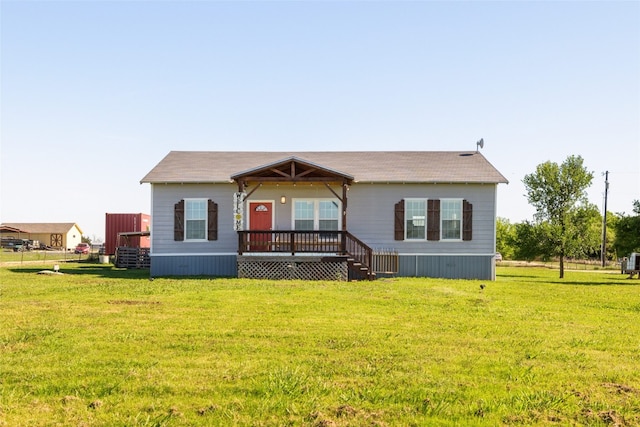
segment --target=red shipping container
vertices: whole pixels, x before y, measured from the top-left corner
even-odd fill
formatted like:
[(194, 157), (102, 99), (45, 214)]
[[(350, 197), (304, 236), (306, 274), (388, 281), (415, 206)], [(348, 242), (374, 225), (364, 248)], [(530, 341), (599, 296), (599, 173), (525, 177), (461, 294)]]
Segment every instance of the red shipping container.
[(118, 239), (118, 233), (145, 232), (150, 231), (151, 221), (150, 215), (141, 213), (106, 213), (105, 246), (105, 255), (114, 255), (116, 251), (116, 247), (121, 246), (146, 248), (150, 248), (150, 236), (129, 236)]

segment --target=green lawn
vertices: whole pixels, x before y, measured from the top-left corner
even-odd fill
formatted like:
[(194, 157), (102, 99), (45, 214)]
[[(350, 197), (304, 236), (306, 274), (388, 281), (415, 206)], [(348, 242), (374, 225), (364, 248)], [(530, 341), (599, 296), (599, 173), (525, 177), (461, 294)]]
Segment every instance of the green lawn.
[(640, 425), (640, 281), (614, 272), (568, 272), (562, 281), (557, 271), (539, 268), (499, 267), (497, 282), (425, 279), (382, 279), (372, 282), (335, 282), (257, 281), (234, 279), (148, 279), (148, 272), (119, 270), (98, 264), (61, 264), (62, 276), (38, 275), (43, 266), (26, 265), (0, 268), (0, 425), (147, 426), (273, 426), (592, 425)]

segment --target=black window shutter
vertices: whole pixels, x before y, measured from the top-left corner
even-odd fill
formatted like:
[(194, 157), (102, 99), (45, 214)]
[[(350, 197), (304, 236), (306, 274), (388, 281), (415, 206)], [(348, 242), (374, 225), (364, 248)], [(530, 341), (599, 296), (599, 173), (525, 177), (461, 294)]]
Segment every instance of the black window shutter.
[(174, 241), (184, 241), (184, 200), (182, 200), (174, 205)]
[(472, 240), (472, 204), (467, 201), (468, 200), (463, 200), (463, 240), (466, 241)]
[(427, 202), (427, 240), (432, 241), (438, 241), (440, 236), (440, 199), (429, 199)]
[(404, 199), (395, 204), (394, 221), (394, 240), (404, 240)]
[(208, 240), (218, 240), (218, 207), (217, 203), (213, 202), (212, 200), (208, 200), (208, 225), (207, 236)]

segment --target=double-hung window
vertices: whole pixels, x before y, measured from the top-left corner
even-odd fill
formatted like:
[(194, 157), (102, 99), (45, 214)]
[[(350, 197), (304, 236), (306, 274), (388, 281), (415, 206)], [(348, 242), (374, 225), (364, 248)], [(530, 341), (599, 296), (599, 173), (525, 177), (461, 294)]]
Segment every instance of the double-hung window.
[(318, 230), (331, 230), (331, 231), (339, 229), (339, 211), (338, 202), (333, 200), (318, 200)]
[(294, 230), (339, 230), (340, 226), (340, 205), (338, 201), (333, 199), (295, 199), (293, 202), (294, 209), (293, 216), (293, 226)]
[(410, 198), (401, 200), (394, 205), (394, 240), (418, 241), (422, 240), (433, 241), (472, 241), (473, 213), (473, 205), (465, 199)]
[(426, 199), (405, 199), (405, 230), (406, 232), (405, 239), (410, 240), (424, 240), (426, 237)]
[(207, 240), (207, 199), (185, 199), (185, 240)]
[(441, 240), (462, 240), (462, 199), (441, 199), (440, 203), (441, 221)]

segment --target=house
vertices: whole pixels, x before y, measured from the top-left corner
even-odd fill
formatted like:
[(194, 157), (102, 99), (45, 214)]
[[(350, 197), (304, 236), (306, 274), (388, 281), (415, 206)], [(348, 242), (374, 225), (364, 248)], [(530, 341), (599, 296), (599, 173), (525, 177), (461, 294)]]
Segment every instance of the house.
[(478, 151), (307, 152), (198, 152), (172, 151), (140, 181), (151, 185), (151, 276), (174, 276), (187, 275), (322, 279), (372, 278), (381, 275), (495, 279), (495, 252), (497, 184), (509, 182)]
[(2, 223), (1, 225), (3, 238), (9, 238), (27, 239), (40, 242), (40, 244), (54, 248), (59, 249), (73, 250), (82, 239), (82, 231), (76, 223)]

